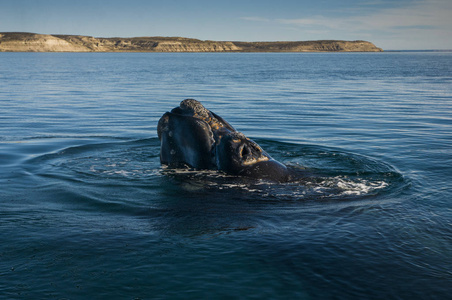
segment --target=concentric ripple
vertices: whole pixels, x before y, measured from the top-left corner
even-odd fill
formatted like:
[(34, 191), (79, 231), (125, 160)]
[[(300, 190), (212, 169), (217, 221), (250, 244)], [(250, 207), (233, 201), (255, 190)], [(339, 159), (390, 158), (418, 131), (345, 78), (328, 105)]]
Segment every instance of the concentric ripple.
[(74, 146), (33, 158), (27, 165), (34, 166), (29, 171), (45, 177), (61, 181), (77, 182), (81, 189), (85, 185), (110, 186), (124, 186), (142, 189), (153, 189), (161, 191), (170, 190), (173, 195), (195, 192), (206, 197), (217, 197), (217, 196), (259, 200), (323, 200), (328, 199), (343, 200), (358, 199), (371, 196), (396, 193), (408, 184), (400, 173), (386, 163), (348, 152), (312, 145), (302, 145), (265, 140), (256, 140), (261, 146), (276, 159), (287, 165), (294, 173), (293, 179), (285, 184), (243, 177), (230, 176), (217, 171), (203, 171), (188, 169), (166, 169), (161, 167), (159, 161), (160, 144), (157, 138), (130, 141), (120, 141)]

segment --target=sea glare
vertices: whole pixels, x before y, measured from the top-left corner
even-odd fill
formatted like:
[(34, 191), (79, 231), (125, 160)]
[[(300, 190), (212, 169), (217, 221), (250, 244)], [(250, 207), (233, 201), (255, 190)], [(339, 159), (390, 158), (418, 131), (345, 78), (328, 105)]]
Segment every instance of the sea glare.
[[(378, 53), (0, 53), (0, 299), (111, 299), (198, 298), (311, 299), (447, 299), (452, 293), (452, 53), (420, 52), (386, 52)], [(172, 170), (161, 168), (159, 160), (160, 145), (156, 130), (158, 119), (186, 98), (195, 98), (259, 144), (272, 156), (300, 173), (299, 180), (284, 184), (229, 176), (214, 171)]]

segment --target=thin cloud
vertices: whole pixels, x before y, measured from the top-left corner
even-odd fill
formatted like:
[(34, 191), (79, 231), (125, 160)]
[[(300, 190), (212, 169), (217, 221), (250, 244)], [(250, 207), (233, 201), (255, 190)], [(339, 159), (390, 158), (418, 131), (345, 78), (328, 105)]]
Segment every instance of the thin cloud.
[(350, 22), (346, 19), (336, 18), (329, 18), (319, 15), (321, 16), (316, 16), (308, 18), (292, 19), (276, 19), (275, 22), (280, 24), (297, 26), (305, 28), (319, 27), (322, 28), (328, 28), (335, 29), (333, 28), (343, 27), (346, 22)]
[(266, 18), (259, 17), (255, 17), (249, 16), (251, 17), (241, 17), (240, 19), (248, 21), (263, 22), (270, 22), (273, 20)]
[(301, 29), (308, 30), (318, 29), (322, 30), (329, 29), (333, 31), (345, 31), (351, 33), (363, 33), (367, 31), (395, 31), (412, 30), (414, 29), (427, 31), (440, 30), (452, 30), (452, 1), (448, 0), (426, 0), (417, 2), (413, 5), (401, 8), (393, 8), (381, 9), (372, 14), (351, 16), (352, 17), (329, 17), (321, 15), (311, 16), (307, 18), (285, 19), (271, 19), (260, 17), (246, 17), (240, 18), (247, 21), (270, 22), (277, 24), (296, 26)]
[(431, 25), (412, 25), (410, 26), (397, 26), (391, 27), (391, 29), (400, 30), (433, 30), (440, 29), (440, 27)]
[(303, 27), (317, 26), (329, 28), (337, 30), (346, 30), (350, 32), (361, 32), (367, 30), (397, 30), (412, 29), (427, 30), (448, 29), (452, 30), (452, 2), (447, 0), (428, 0), (419, 2), (412, 6), (402, 8), (382, 9), (375, 13), (363, 16), (361, 15), (343, 18), (339, 17), (334, 17), (316, 16), (308, 18), (290, 19), (277, 19), (275, 21), (281, 24), (288, 24)]

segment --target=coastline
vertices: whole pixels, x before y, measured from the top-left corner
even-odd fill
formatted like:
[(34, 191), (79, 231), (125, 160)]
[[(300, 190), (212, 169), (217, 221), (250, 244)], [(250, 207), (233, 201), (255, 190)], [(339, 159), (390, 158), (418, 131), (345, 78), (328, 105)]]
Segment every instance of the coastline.
[(97, 38), (89, 36), (73, 35), (54, 35), (30, 33), (12, 32), (4, 32), (0, 34), (0, 52), (382, 52), (383, 50), (377, 47), (371, 42), (358, 40), (358, 41), (327, 40), (311, 41), (293, 41), (259, 42), (221, 41), (202, 40), (180, 37), (167, 37)]

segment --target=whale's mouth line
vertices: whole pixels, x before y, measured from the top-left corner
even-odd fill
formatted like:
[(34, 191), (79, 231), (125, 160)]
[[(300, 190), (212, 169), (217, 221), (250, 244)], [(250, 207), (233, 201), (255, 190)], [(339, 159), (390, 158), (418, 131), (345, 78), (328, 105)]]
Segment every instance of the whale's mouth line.
[(271, 160), (267, 157), (263, 156), (257, 159), (248, 159), (243, 161), (242, 165), (246, 166), (253, 165), (260, 162), (268, 161)]

